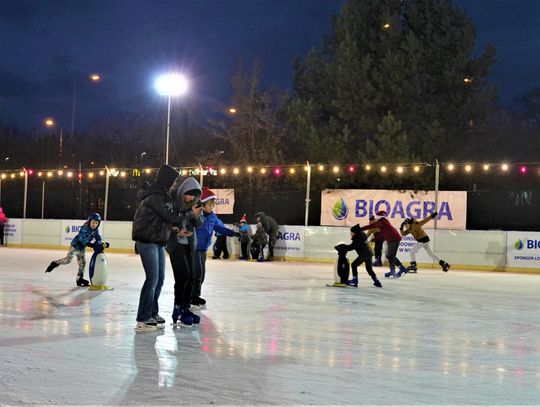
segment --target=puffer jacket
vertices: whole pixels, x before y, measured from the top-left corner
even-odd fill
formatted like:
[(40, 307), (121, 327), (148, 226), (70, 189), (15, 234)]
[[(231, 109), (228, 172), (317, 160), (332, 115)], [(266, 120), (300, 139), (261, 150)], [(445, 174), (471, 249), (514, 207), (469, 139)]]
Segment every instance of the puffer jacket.
[(268, 237), (262, 225), (258, 224), (257, 223), (256, 231), (254, 235), (252, 237), (254, 244), (262, 246), (264, 246), (268, 244)]
[(206, 252), (211, 245), (212, 235), (214, 231), (226, 236), (234, 236), (234, 231), (227, 228), (214, 212), (208, 213), (208, 214), (203, 212), (203, 217), (204, 221), (203, 225), (196, 229), (197, 242), (196, 251)]
[(180, 226), (183, 222), (186, 215), (181, 214), (174, 210), (173, 205), (173, 201), (167, 190), (157, 182), (147, 183), (138, 191), (137, 197), (139, 202), (134, 218), (132, 228), (132, 240), (139, 241), (145, 243), (154, 243), (164, 245), (168, 241), (170, 234), (172, 225)]

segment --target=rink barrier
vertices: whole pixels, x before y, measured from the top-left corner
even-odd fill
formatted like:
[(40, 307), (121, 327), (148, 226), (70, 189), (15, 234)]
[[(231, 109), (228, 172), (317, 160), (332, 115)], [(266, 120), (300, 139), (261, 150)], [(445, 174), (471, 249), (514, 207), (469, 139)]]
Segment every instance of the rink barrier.
[[(425, 229), (431, 240), (431, 247), (438, 256), (452, 265), (451, 270), (465, 269), (483, 271), (540, 273), (540, 232), (441, 230)], [(286, 261), (309, 261), (334, 263), (337, 254), (333, 247), (340, 242), (350, 242), (349, 227), (301, 226), (281, 226), (275, 251), (275, 259)], [(28, 219), (10, 219), (6, 229), (6, 242), (10, 247), (67, 250), (71, 241), (84, 221), (78, 220)], [(134, 243), (131, 239), (131, 222), (107, 221), (100, 224), (100, 233), (105, 241), (111, 244), (109, 252), (124, 253), (134, 253)], [(405, 265), (411, 260), (409, 252), (415, 243), (411, 236), (407, 236), (401, 242), (398, 257)], [(423, 250), (417, 254), (417, 262), (420, 267), (439, 268)], [(239, 257), (240, 245), (237, 238), (228, 238), (228, 246), (232, 257)], [(353, 253), (349, 253), (349, 258), (353, 260)]]

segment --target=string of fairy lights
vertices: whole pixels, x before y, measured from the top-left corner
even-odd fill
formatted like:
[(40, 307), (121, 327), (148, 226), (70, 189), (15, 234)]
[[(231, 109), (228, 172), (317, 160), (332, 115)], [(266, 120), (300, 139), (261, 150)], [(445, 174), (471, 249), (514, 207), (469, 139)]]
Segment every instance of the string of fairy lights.
[[(345, 165), (313, 164), (254, 165), (242, 166), (211, 166), (201, 165), (189, 167), (175, 167), (184, 176), (217, 176), (236, 176), (245, 175), (252, 176), (256, 175), (265, 176), (293, 176), (297, 174), (306, 173), (310, 170), (311, 174), (318, 173), (342, 174), (369, 173), (404, 175), (409, 174), (416, 175), (430, 170), (436, 165), (432, 163), (409, 163), (407, 164), (349, 164)], [(0, 180), (11, 180), (27, 176), (42, 179), (85, 179), (89, 181), (106, 176), (123, 178), (132, 177), (139, 177), (156, 173), (159, 168), (121, 168), (59, 169), (44, 169), (38, 170), (24, 167), (23, 169), (9, 170), (0, 170)], [(476, 174), (480, 173), (489, 174), (508, 174), (517, 173), (523, 175), (534, 173), (540, 175), (540, 162), (523, 163), (440, 163), (440, 170), (447, 174)]]

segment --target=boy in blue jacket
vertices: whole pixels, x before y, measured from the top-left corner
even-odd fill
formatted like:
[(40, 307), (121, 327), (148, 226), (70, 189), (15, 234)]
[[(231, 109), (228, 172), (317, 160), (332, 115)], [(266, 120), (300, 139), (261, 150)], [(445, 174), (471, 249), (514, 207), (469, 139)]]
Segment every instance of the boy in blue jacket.
[(108, 243), (103, 242), (98, 230), (101, 220), (101, 216), (97, 213), (92, 213), (71, 242), (69, 251), (66, 257), (64, 258), (52, 261), (44, 273), (52, 272), (51, 271), (60, 265), (68, 264), (72, 261), (74, 254), (77, 258), (78, 265), (79, 267), (76, 282), (77, 286), (89, 286), (89, 281), (83, 278), (86, 262), (85, 253), (85, 249), (87, 246), (93, 248), (102, 245), (109, 247)]
[(202, 284), (205, 278), (205, 269), (207, 252), (211, 244), (213, 232), (218, 232), (226, 236), (240, 236), (239, 233), (227, 228), (214, 212), (216, 196), (209, 188), (203, 186), (202, 194), (200, 200), (203, 204), (203, 215), (204, 221), (203, 225), (195, 229), (197, 240), (197, 245), (194, 254), (194, 277), (191, 304), (197, 306), (205, 305), (206, 301), (200, 297)]

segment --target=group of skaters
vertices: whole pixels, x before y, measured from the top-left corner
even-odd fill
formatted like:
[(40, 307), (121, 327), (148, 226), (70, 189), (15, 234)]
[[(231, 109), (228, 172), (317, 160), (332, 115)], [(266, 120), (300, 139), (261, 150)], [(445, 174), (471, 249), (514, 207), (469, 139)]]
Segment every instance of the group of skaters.
[[(140, 293), (137, 315), (137, 330), (156, 330), (164, 327), (165, 319), (159, 315), (159, 299), (165, 277), (166, 251), (169, 255), (174, 277), (174, 302), (172, 316), (173, 324), (191, 325), (200, 323), (200, 316), (191, 311), (191, 307), (204, 307), (207, 301), (201, 297), (201, 289), (206, 273), (206, 258), (214, 233), (225, 238), (217, 241), (218, 248), (214, 255), (223, 251), (226, 237), (235, 237), (240, 240), (242, 260), (248, 260), (250, 256), (258, 261), (272, 261), (274, 256), (274, 248), (278, 235), (278, 224), (273, 218), (261, 212), (255, 214), (256, 230), (253, 235), (245, 214), (235, 226), (238, 231), (226, 227), (214, 212), (217, 196), (208, 188), (202, 188), (194, 177), (183, 178), (172, 166), (162, 164), (154, 182), (145, 182), (137, 196), (138, 204), (132, 227), (132, 238), (135, 242), (136, 253), (140, 256), (145, 274), (145, 280)], [(422, 248), (447, 272), (450, 265), (435, 255), (429, 246), (429, 238), (421, 226), (437, 216), (437, 212), (422, 220), (408, 218), (402, 223), (399, 231), (392, 226), (385, 211), (378, 211), (366, 226), (355, 225), (351, 229), (351, 244), (335, 246), (343, 254), (349, 251), (357, 251), (358, 257), (351, 263), (352, 277), (346, 284), (358, 287), (358, 268), (363, 262), (375, 286), (382, 287), (372, 267), (382, 265), (382, 246), (385, 241), (387, 245), (386, 256), (390, 269), (384, 276), (388, 278), (400, 278), (403, 274), (417, 271), (415, 254)], [(98, 251), (110, 246), (103, 241), (98, 231), (101, 220), (100, 214), (92, 213), (71, 242), (67, 257), (52, 261), (46, 269), (46, 274), (61, 265), (70, 263), (75, 256), (78, 262), (77, 286), (89, 286), (89, 281), (83, 278), (86, 263), (85, 248), (91, 247)], [(411, 264), (406, 268), (396, 256), (400, 240), (409, 233), (416, 239), (416, 244), (411, 251)], [(375, 260), (372, 264), (370, 241), (375, 243)], [(265, 246), (268, 246), (268, 257), (264, 257)]]
[[(354, 225), (350, 230), (352, 242), (348, 245), (339, 245), (334, 248), (341, 254), (351, 251), (357, 251), (358, 257), (351, 263), (352, 279), (343, 284), (358, 287), (358, 267), (364, 262), (366, 270), (376, 287), (383, 287), (374, 271), (372, 266), (382, 266), (382, 249), (385, 241), (387, 246), (386, 255), (389, 265), (389, 271), (385, 274), (385, 278), (399, 278), (408, 273), (417, 273), (416, 253), (423, 248), (432, 259), (438, 262), (444, 272), (449, 271), (450, 265), (433, 253), (429, 245), (430, 239), (422, 227), (428, 222), (437, 217), (438, 213), (434, 212), (423, 220), (408, 218), (402, 222), (398, 231), (388, 220), (386, 211), (378, 211), (375, 216), (370, 217), (369, 224), (364, 226)], [(409, 266), (405, 267), (397, 257), (397, 253), (401, 239), (409, 234), (413, 236), (416, 242), (410, 253), (411, 261)], [(370, 242), (374, 243), (374, 249), (372, 253)], [(375, 261), (371, 262), (374, 254)]]

